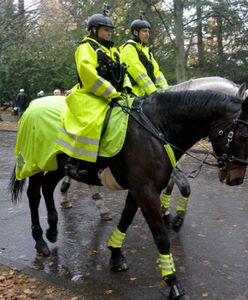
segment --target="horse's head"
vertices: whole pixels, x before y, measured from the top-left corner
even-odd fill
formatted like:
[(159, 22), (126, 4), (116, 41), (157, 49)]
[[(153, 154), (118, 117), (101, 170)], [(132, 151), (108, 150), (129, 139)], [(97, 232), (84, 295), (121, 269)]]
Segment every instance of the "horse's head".
[(232, 119), (229, 124), (222, 122), (218, 124), (215, 124), (214, 128), (211, 129), (210, 139), (212, 140), (212, 145), (217, 158), (218, 163), (219, 167), (219, 177), (220, 181), (232, 186), (242, 184), (245, 176), (246, 168), (248, 164), (248, 98), (246, 98), (242, 104), (242, 110), (238, 118)]

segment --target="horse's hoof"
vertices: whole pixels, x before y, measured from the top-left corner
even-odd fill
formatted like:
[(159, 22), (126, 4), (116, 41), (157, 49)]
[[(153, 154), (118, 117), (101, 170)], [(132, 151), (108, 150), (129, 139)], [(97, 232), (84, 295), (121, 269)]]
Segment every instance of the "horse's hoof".
[(128, 270), (128, 266), (126, 258), (124, 257), (122, 253), (119, 253), (121, 254), (117, 257), (111, 257), (110, 263), (111, 267), (111, 271), (118, 272), (123, 272)]
[(61, 193), (63, 193), (67, 192), (70, 186), (70, 183), (66, 182), (63, 181), (60, 188)]
[(50, 229), (47, 229), (46, 234), (47, 239), (52, 243), (55, 243), (57, 240), (57, 233), (59, 232), (55, 231), (51, 231)]
[(172, 223), (172, 227), (175, 232), (179, 232), (184, 222), (184, 217), (179, 215), (178, 215), (176, 216), (175, 216)]
[(44, 256), (48, 256), (50, 255), (50, 251), (45, 241), (40, 241), (36, 243), (35, 247), (37, 251), (37, 254), (40, 255)]
[(102, 213), (100, 214), (101, 220), (106, 221), (111, 221), (112, 220), (112, 216), (110, 212), (104, 212), (106, 213)]
[(185, 292), (180, 282), (178, 280), (177, 282), (173, 283), (170, 288), (170, 292), (168, 298), (168, 300), (186, 300), (185, 293)]

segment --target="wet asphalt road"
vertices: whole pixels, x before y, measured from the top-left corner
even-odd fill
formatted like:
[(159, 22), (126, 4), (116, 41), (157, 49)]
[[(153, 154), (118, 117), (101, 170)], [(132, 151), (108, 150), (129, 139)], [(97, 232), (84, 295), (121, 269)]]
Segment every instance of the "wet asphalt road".
[[(160, 273), (155, 262), (158, 254), (147, 225), (139, 211), (128, 231), (123, 249), (129, 263), (129, 271), (122, 273), (112, 273), (108, 267), (109, 254), (106, 243), (113, 229), (117, 225), (120, 213), (124, 205), (125, 192), (112, 193), (102, 189), (106, 204), (112, 212), (113, 218), (111, 222), (101, 221), (95, 204), (91, 199), (90, 191), (88, 186), (74, 181), (67, 195), (73, 200), (73, 208), (67, 210), (61, 209), (59, 203), (61, 196), (58, 185), (55, 195), (59, 218), (58, 229), (59, 233), (57, 244), (48, 244), (53, 254), (46, 258), (36, 257), (33, 240), (31, 236), (29, 206), (24, 192), (21, 203), (16, 206), (12, 205), (7, 189), (10, 174), (14, 165), (13, 151), (16, 133), (4, 131), (0, 131), (0, 258), (0, 262), (11, 265), (56, 284), (73, 290), (83, 295), (88, 299), (149, 300), (158, 299), (166, 299), (168, 291), (161, 280)], [(248, 185), (248, 180), (240, 187), (227, 187), (218, 182), (216, 169), (209, 167), (205, 167), (196, 179), (190, 180), (192, 191), (189, 208), (183, 229), (177, 234), (171, 233), (172, 252), (174, 256), (177, 271), (190, 299), (195, 300), (207, 299), (214, 300), (248, 300), (248, 201), (247, 197)], [(46, 212), (43, 201), (41, 201), (40, 216), (42, 227), (46, 231)], [(196, 163), (186, 159), (184, 163), (186, 170), (193, 169)], [(179, 195), (175, 190), (174, 197)]]

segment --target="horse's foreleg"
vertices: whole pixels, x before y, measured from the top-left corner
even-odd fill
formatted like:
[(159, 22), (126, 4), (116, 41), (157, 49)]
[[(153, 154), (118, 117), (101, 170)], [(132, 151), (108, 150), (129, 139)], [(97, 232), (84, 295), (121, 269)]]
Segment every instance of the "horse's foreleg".
[(55, 206), (53, 194), (56, 186), (61, 179), (63, 178), (64, 174), (60, 169), (56, 169), (58, 170), (47, 172), (43, 178), (42, 185), (42, 192), (45, 200), (48, 216), (48, 221), (49, 227), (46, 232), (46, 236), (49, 241), (53, 243), (56, 242), (57, 238), (57, 227), (58, 217), (57, 212)]
[(159, 193), (151, 189), (149, 190), (147, 189), (143, 195), (139, 194), (140, 203), (140, 207), (143, 214), (148, 224), (153, 236), (155, 242), (159, 251), (159, 257), (157, 261), (159, 267), (161, 271), (162, 277), (170, 288), (170, 299), (173, 300), (180, 299), (184, 299), (185, 293), (180, 283), (177, 278), (173, 259), (172, 255), (170, 251), (170, 243), (163, 220), (159, 200)]
[(29, 200), (29, 204), (31, 215), (31, 223), (32, 235), (36, 243), (35, 247), (38, 253), (47, 256), (51, 253), (46, 243), (43, 238), (43, 233), (42, 229), (40, 225), (38, 208), (39, 208), (41, 194), (40, 196), (40, 190), (42, 183), (43, 173), (39, 173), (35, 175), (34, 175), (29, 178), (29, 183), (28, 187), (27, 194)]
[(125, 206), (122, 212), (121, 218), (118, 225), (113, 232), (107, 244), (109, 248), (111, 251), (111, 255), (110, 264), (112, 268), (110, 268), (114, 271), (126, 271), (128, 268), (127, 262), (121, 250), (123, 242), (125, 238), (127, 229), (130, 225), (131, 224), (136, 213), (138, 208), (138, 205), (136, 201), (128, 191), (128, 194), (126, 200)]
[(173, 218), (172, 225), (174, 231), (178, 232), (181, 228), (183, 224), (188, 205), (188, 200), (190, 196), (191, 191), (189, 182), (185, 174), (177, 170), (174, 170), (172, 174), (172, 179), (174, 180), (178, 187), (181, 194), (178, 201), (177, 200), (176, 209), (177, 215)]
[(171, 215), (169, 210), (171, 202), (171, 196), (174, 186), (174, 181), (171, 177), (166, 187), (162, 192), (160, 196), (160, 200), (162, 211), (163, 220), (165, 224), (168, 229), (171, 227), (172, 220)]

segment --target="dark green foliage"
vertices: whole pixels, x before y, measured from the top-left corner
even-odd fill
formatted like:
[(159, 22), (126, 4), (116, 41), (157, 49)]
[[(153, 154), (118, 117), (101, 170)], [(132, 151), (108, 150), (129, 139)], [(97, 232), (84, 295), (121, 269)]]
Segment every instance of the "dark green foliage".
[[(55, 88), (70, 89), (77, 81), (74, 59), (74, 52), (80, 40), (87, 34), (86, 23), (88, 16), (102, 11), (102, 6), (105, 1), (89, 0), (79, 0), (39, 1), (41, 5), (23, 9), (22, 1), (5, 0), (1, 0), (0, 7), (0, 102), (14, 100), (20, 88), (25, 88), (30, 99), (34, 98), (39, 90), (44, 90), (46, 95), (51, 94)], [(218, 75), (229, 78), (236, 82), (248, 82), (248, 46), (248, 38), (247, 17), (248, 11), (247, 0), (214, 1), (192, 0), (184, 0), (183, 4), (184, 14), (184, 40), (187, 77), (196, 77)], [(151, 45), (152, 51), (167, 79), (170, 84), (176, 83), (176, 63), (175, 36), (175, 22), (173, 1), (123, 0), (116, 1), (110, 0), (112, 7), (110, 14), (116, 27), (114, 37), (115, 45), (120, 46), (129, 36), (129, 28), (132, 21), (138, 18), (142, 9), (146, 14), (146, 18), (152, 25)]]

